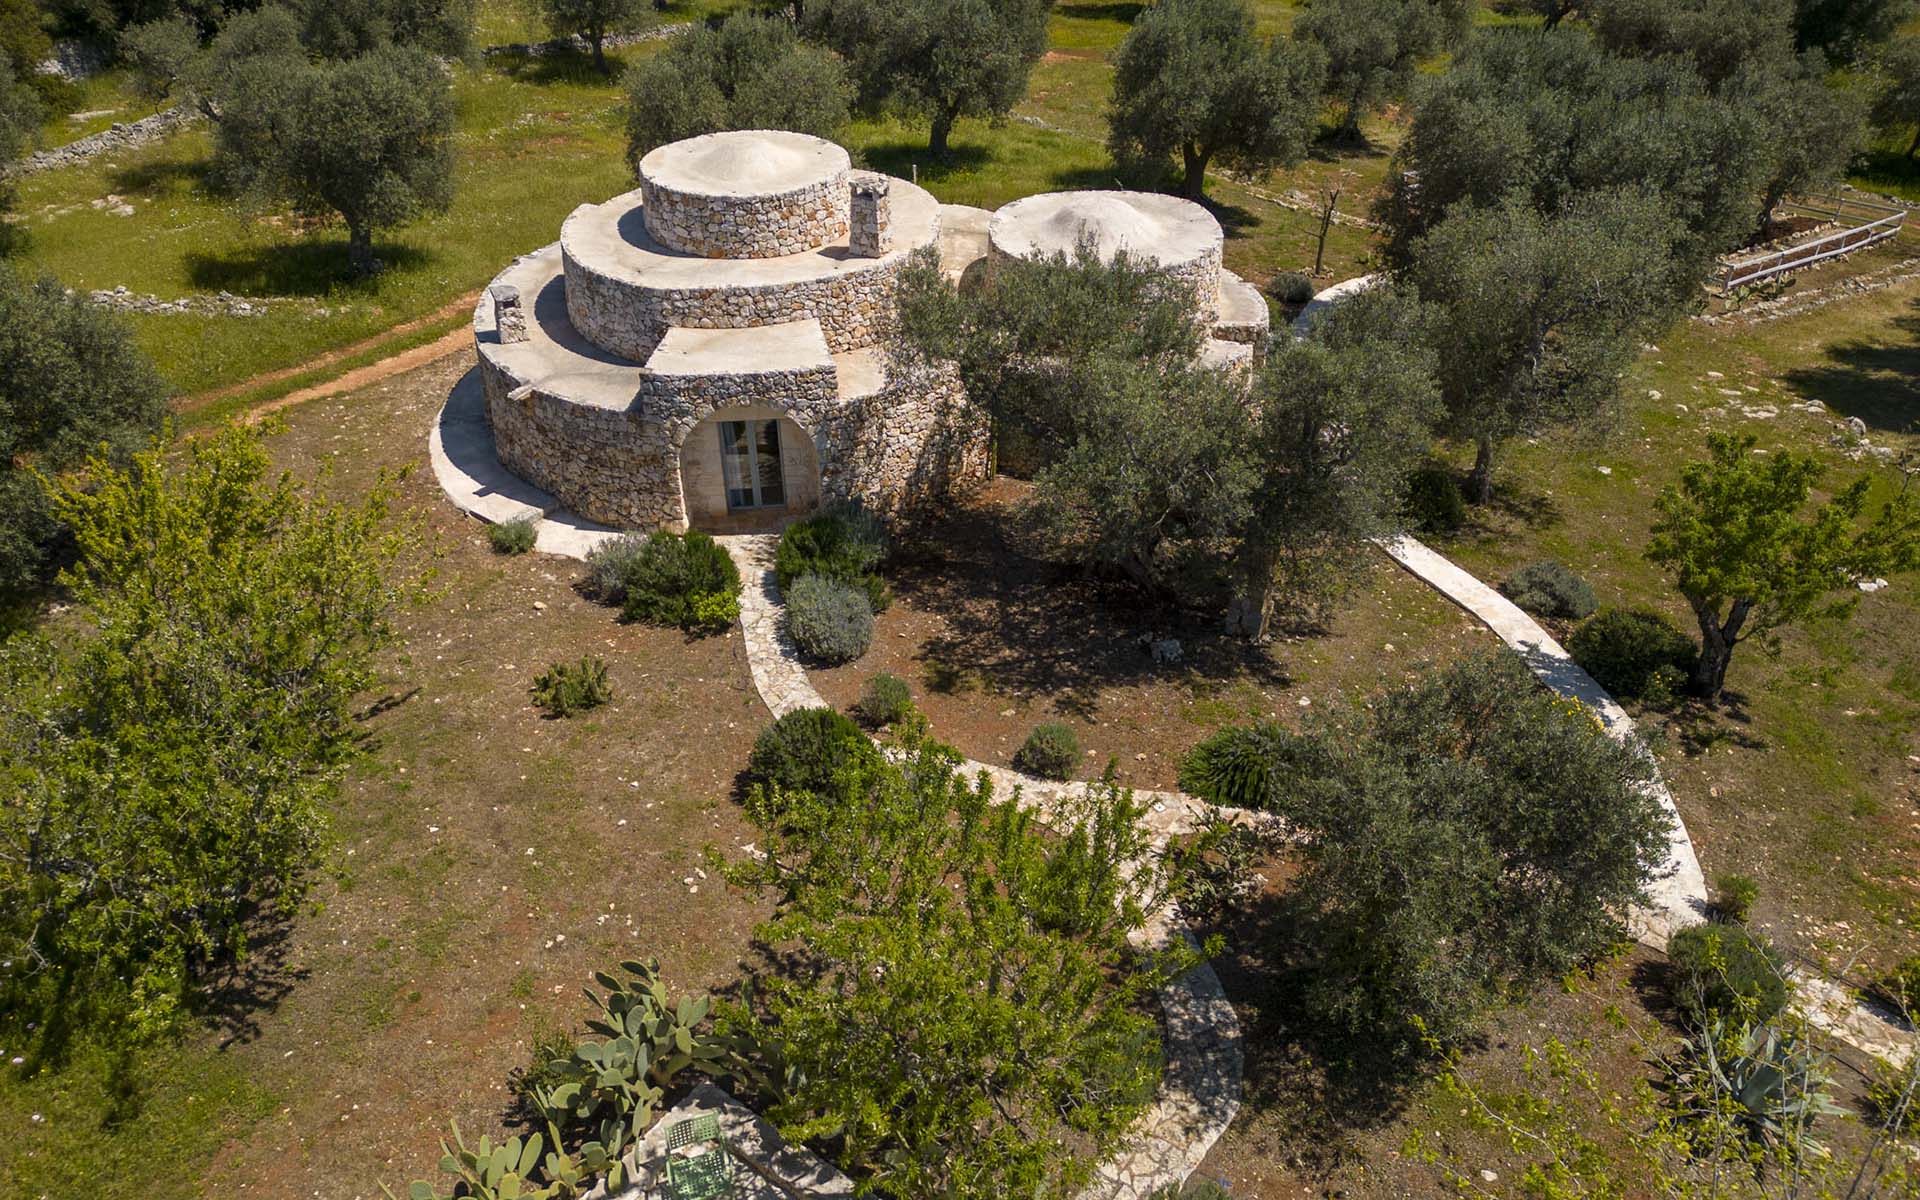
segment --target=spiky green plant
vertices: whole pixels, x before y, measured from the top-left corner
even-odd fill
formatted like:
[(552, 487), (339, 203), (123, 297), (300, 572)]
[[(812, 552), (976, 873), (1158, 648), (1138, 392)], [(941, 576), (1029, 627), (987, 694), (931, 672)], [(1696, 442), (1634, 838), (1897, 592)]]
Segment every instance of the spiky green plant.
[(1251, 725), (1221, 729), (1191, 749), (1181, 763), (1177, 781), (1181, 789), (1216, 806), (1253, 810), (1269, 809), (1275, 783), (1274, 770), (1291, 735), (1276, 723), (1262, 722)]
[(1729, 1116), (1755, 1141), (1798, 1157), (1824, 1154), (1824, 1148), (1811, 1134), (1817, 1117), (1844, 1115), (1827, 1090), (1831, 1077), (1825, 1056), (1815, 1052), (1802, 1032), (1772, 1024), (1730, 1024), (1717, 1017), (1694, 1037), (1684, 1039), (1670, 1067), (1672, 1085), (1687, 1115), (1703, 1121)]

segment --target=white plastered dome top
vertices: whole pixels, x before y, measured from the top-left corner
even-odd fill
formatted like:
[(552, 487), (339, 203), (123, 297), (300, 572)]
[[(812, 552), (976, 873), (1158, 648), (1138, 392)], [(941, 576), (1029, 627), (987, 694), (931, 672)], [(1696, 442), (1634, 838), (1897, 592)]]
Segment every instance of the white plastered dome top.
[(643, 157), (639, 165), (640, 176), (657, 187), (684, 195), (739, 197), (783, 195), (842, 178), (851, 170), (850, 157), (840, 145), (816, 137), (787, 131), (753, 130), (708, 134), (658, 147)]
[(1015, 201), (999, 209), (988, 228), (994, 250), (1015, 258), (1073, 252), (1082, 241), (1090, 242), (1102, 259), (1110, 261), (1119, 250), (1171, 267), (1198, 261), (1217, 251), (1224, 237), (1217, 221), (1204, 207), (1181, 198), (1152, 193), (1121, 191), (1078, 191), (1042, 194)]

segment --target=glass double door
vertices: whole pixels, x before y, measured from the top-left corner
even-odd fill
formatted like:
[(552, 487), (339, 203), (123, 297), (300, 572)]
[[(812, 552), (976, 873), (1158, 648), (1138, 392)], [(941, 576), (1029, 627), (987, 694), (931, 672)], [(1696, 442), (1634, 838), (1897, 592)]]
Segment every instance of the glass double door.
[(720, 421), (718, 428), (721, 446), (721, 461), (729, 511), (784, 507), (786, 502), (781, 460), (779, 424), (777, 420)]

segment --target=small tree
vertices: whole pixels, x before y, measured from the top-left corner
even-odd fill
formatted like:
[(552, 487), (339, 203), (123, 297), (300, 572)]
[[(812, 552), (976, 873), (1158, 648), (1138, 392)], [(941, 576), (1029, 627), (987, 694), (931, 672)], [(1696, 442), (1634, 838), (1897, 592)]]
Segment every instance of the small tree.
[[(32, 145), (37, 136), (43, 108), (33, 91), (19, 81), (12, 66), (4, 57), (0, 57), (0, 166), (12, 165)], [(10, 222), (0, 225), (0, 255), (11, 253), (19, 247), (22, 238)], [(0, 177), (0, 213), (10, 210), (16, 198), (12, 182)]]
[(350, 267), (360, 275), (378, 270), (371, 236), (429, 211), (444, 211), (452, 201), (453, 104), (448, 73), (423, 51), (387, 46), (341, 63), (308, 63), (290, 13), (270, 8), (232, 20), (195, 72), (194, 90), (202, 108), (215, 124), (216, 174), (231, 187), (292, 202), (301, 212), (338, 214), (348, 227)]
[(160, 430), (168, 388), (133, 340), (125, 323), (107, 310), (66, 292), (51, 277), (33, 281), (0, 266), (0, 594), (23, 592), (49, 581), (67, 533), (55, 510), (47, 479), (82, 467), (90, 454), (102, 454), (117, 468)]
[(1914, 9), (1913, 0), (1796, 0), (1793, 25), (1797, 49), (1818, 50), (1836, 64), (1850, 64), (1870, 55), (1874, 48), (1892, 38)]
[(1914, 131), (1905, 155), (1911, 163), (1920, 153), (1920, 36), (1906, 36), (1894, 40), (1883, 49), (1876, 62), (1877, 76), (1871, 117), (1876, 127), (1884, 133)]
[(285, 0), (300, 16), (303, 43), (316, 54), (331, 59), (348, 59), (391, 44), (420, 49), (449, 58), (464, 59), (473, 53), (474, 6), (472, 0)]
[(175, 16), (122, 30), (116, 44), (119, 57), (132, 73), (132, 84), (135, 91), (152, 101), (169, 99), (177, 81), (188, 72), (200, 48), (199, 30), (193, 22), (184, 16)]
[(827, 49), (801, 41), (787, 20), (742, 11), (729, 17), (718, 29), (703, 26), (629, 68), (623, 84), (627, 93), (628, 153), (635, 162), (656, 146), (711, 132), (742, 129), (784, 129), (832, 139), (847, 121), (852, 89), (841, 61)]
[(1306, 339), (1276, 345), (1255, 384), (1250, 446), (1256, 482), (1244, 499), (1237, 568), (1242, 587), (1228, 614), (1228, 629), (1257, 640), (1265, 637), (1276, 608), (1293, 627), (1322, 625), (1372, 539), (1393, 529), (1405, 497), (1407, 465), (1425, 455), (1440, 408), (1433, 356), (1424, 341), (1425, 311), (1412, 299), (1380, 286), (1350, 298), (1317, 322)]
[(539, 0), (550, 30), (556, 37), (579, 36), (588, 42), (594, 67), (604, 74), (611, 73), (603, 50), (608, 35), (637, 29), (651, 17), (646, 0)]
[(997, 117), (1005, 114), (1025, 93), (1032, 70), (1044, 52), (1053, 0), (814, 0), (806, 6), (805, 28), (845, 57), (864, 105), (875, 106), (890, 102), (931, 119), (929, 146), (934, 156), (947, 157), (952, 127), (959, 117)]
[(1358, 139), (1362, 117), (1408, 86), (1420, 60), (1440, 49), (1450, 33), (1449, 16), (1429, 0), (1318, 0), (1295, 20), (1294, 36), (1320, 45), (1328, 61), (1327, 86), (1331, 95), (1345, 106), (1340, 134)]
[(139, 453), (125, 471), (97, 458), (86, 469), (92, 490), (62, 485), (58, 510), (79, 546), (79, 562), (63, 577), (91, 634), (61, 644), (32, 642), (9, 647), (0, 702), (0, 925), (15, 999), (63, 1005), (66, 1020), (102, 1015), (120, 1035), (165, 1026), (208, 968), (233, 961), (258, 920), (286, 914), (305, 892), (326, 839), (327, 809), (343, 765), (359, 746), (353, 703), (373, 681), (373, 655), (392, 639), (391, 613), (406, 594), (394, 571), (405, 541), (386, 522), (394, 490), (386, 480), (352, 507), (309, 498), (286, 477), (275, 477), (257, 433), (231, 429), (188, 445), (177, 467), (156, 450)]
[(1813, 456), (1786, 450), (1754, 456), (1755, 437), (1711, 434), (1708, 459), (1686, 465), (1677, 484), (1668, 485), (1656, 500), (1658, 515), (1646, 557), (1667, 568), (1695, 614), (1702, 635), (1701, 653), (1689, 683), (1691, 692), (1710, 703), (1721, 695), (1734, 648), (1750, 639), (1777, 650), (1779, 628), (1808, 618), (1845, 616), (1859, 599), (1850, 580), (1911, 570), (1920, 565), (1920, 501), (1905, 487), (1883, 503), (1873, 521), (1859, 525), (1873, 484), (1863, 477), (1830, 498), (1803, 520), (1802, 512), (1824, 470)]
[(1303, 838), (1293, 921), (1314, 979), (1309, 995), (1320, 1014), (1334, 1024), (1413, 1050), (1427, 1037), (1449, 1044), (1470, 1030), (1488, 1005), (1547, 984), (1622, 936), (1625, 910), (1643, 896), (1646, 879), (1666, 854), (1669, 819), (1646, 789), (1651, 760), (1609, 737), (1591, 712), (1542, 688), (1515, 653), (1466, 658), (1353, 709), (1320, 716), (1302, 736), (1266, 730), (1257, 743), (1268, 748), (1271, 804)]
[(1318, 119), (1318, 99), (1325, 77), (1324, 58), (1313, 45), (1276, 38), (1263, 43), (1256, 37), (1253, 15), (1243, 0), (1169, 0), (1140, 14), (1117, 53), (1113, 96), (1108, 113), (1110, 150), (1118, 160), (1160, 163), (1176, 155), (1183, 165), (1183, 194), (1195, 200), (1202, 198), (1207, 166), (1217, 158), (1236, 168), (1256, 172), (1299, 161)]
[(1467, 491), (1477, 504), (1491, 501), (1496, 448), (1506, 438), (1563, 426), (1597, 427), (1608, 419), (1618, 398), (1619, 380), (1645, 333), (1661, 319), (1663, 299), (1673, 288), (1666, 274), (1674, 268), (1661, 249), (1672, 241), (1672, 217), (1660, 202), (1643, 195), (1618, 191), (1581, 198), (1555, 217), (1543, 217), (1518, 193), (1497, 208), (1459, 208), (1419, 244), (1405, 276), (1424, 300), (1439, 307), (1435, 342), (1449, 431), (1477, 446)]

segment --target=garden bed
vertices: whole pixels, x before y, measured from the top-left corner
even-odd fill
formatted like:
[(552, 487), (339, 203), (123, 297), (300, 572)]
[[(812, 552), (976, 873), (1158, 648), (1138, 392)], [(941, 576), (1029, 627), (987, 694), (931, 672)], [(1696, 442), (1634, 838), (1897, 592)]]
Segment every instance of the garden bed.
[[(1042, 559), (1016, 530), (1012, 512), (1030, 485), (1001, 477), (929, 528), (906, 535), (887, 572), (895, 600), (876, 620), (872, 649), (848, 666), (809, 671), (814, 686), (835, 708), (849, 709), (871, 675), (887, 671), (905, 680), (936, 735), (975, 759), (1006, 766), (1036, 723), (1057, 722), (1073, 728), (1082, 748), (1081, 778), (1097, 777), (1111, 758), (1128, 784), (1159, 789), (1174, 787), (1180, 756), (1216, 728), (1265, 717), (1293, 722), (1316, 705), (1366, 692), (1465, 649), (1491, 647), (1496, 641), (1484, 628), (1382, 556), (1372, 563), (1326, 634), (1256, 647), (1221, 632), (1216, 615), (1175, 608), (1122, 585), (1090, 578), (1079, 569)], [(1179, 662), (1155, 662), (1151, 644), (1171, 639), (1180, 643)]]

